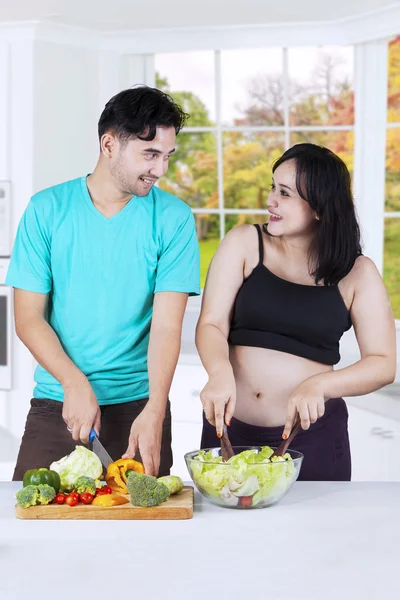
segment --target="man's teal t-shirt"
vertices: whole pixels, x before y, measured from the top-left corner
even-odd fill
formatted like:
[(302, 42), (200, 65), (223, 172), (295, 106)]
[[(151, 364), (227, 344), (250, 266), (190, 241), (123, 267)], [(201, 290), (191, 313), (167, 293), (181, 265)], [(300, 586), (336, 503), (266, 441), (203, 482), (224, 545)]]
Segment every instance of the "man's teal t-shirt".
[[(176, 197), (155, 186), (146, 197), (133, 197), (120, 212), (110, 218), (105, 217), (93, 205), (86, 184), (86, 176), (41, 191), (32, 197), (20, 222), (5, 284), (13, 287), (49, 295), (48, 321), (56, 333), (67, 355), (88, 378), (100, 405), (118, 403), (147, 398), (149, 394), (147, 355), (154, 296), (157, 292), (181, 292), (195, 295), (200, 293), (199, 276), (199, 251), (193, 215), (189, 207)], [(63, 401), (63, 389), (59, 382), (39, 365), (35, 372), (34, 397)]]

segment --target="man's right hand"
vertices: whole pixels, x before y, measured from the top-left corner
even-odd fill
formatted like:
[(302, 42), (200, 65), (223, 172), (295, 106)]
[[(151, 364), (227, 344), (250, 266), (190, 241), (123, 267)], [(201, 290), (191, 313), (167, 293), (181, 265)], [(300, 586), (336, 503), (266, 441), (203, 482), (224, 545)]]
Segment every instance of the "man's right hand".
[(63, 386), (64, 392), (64, 399), (62, 416), (75, 441), (80, 441), (85, 444), (88, 443), (91, 429), (93, 426), (98, 436), (100, 431), (101, 415), (99, 404), (91, 386), (87, 378), (83, 374), (80, 378)]

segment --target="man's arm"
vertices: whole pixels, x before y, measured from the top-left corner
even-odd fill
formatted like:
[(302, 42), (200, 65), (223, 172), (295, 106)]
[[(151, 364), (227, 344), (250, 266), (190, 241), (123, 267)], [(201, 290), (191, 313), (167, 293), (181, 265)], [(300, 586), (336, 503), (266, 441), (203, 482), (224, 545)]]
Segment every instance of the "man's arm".
[(169, 392), (179, 356), (181, 342), (182, 324), (188, 297), (187, 293), (169, 292), (160, 292), (155, 294), (148, 352), (149, 394), (149, 400), (145, 408), (132, 425), (128, 448), (124, 456), (133, 458), (139, 450), (147, 474), (157, 475), (159, 470), (162, 429)]
[(70, 429), (74, 440), (87, 442), (92, 425), (98, 433), (100, 426), (100, 413), (97, 401), (89, 382), (85, 376), (71, 360), (64, 351), (56, 334), (44, 317), (48, 298), (47, 294), (36, 293), (15, 288), (14, 293), (14, 309), (16, 333), (19, 338), (30, 351), (38, 363), (56, 379), (62, 385), (64, 392), (63, 418)]

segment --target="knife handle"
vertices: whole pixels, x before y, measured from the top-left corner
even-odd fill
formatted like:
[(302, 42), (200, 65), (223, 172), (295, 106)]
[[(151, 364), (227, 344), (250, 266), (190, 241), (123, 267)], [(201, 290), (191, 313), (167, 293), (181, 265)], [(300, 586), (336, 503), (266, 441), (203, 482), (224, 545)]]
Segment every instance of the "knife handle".
[(89, 435), (89, 442), (93, 442), (93, 441), (97, 436), (96, 432), (95, 432), (94, 428), (92, 428)]

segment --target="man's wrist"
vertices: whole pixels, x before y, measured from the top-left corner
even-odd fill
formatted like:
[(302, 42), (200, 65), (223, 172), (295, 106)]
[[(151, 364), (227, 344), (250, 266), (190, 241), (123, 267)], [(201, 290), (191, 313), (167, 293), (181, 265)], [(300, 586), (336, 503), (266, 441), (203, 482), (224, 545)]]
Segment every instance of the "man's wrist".
[(60, 383), (65, 391), (65, 390), (79, 387), (88, 383), (88, 378), (77, 368), (72, 371), (67, 373), (60, 379)]
[(166, 410), (167, 400), (169, 399), (162, 399), (158, 398), (150, 397), (146, 405), (145, 410), (147, 414), (150, 414), (156, 418), (164, 419)]

